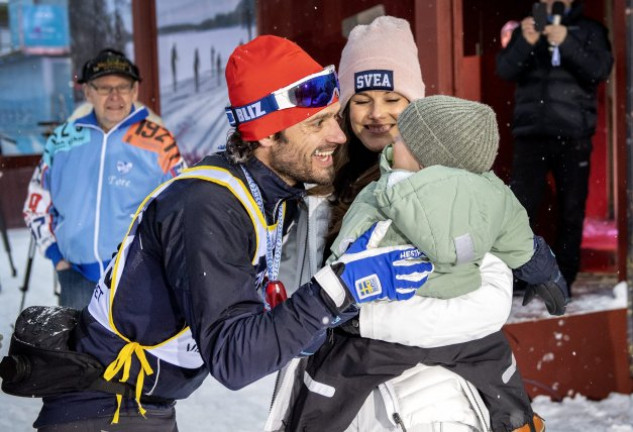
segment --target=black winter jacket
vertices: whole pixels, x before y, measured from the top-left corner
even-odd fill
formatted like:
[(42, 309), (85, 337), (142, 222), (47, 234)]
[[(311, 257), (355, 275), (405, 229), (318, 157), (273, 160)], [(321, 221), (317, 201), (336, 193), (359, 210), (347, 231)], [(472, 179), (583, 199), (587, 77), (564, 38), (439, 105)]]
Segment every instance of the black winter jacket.
[(578, 139), (592, 136), (595, 131), (596, 121), (596, 91), (598, 84), (609, 76), (613, 61), (606, 28), (601, 24), (582, 15), (582, 4), (578, 1), (573, 3), (571, 11), (563, 17), (562, 24), (568, 27), (568, 35), (559, 47), (562, 65), (555, 67), (551, 66), (551, 52), (547, 39), (543, 34), (535, 45), (531, 45), (523, 38), (520, 25), (514, 32), (508, 46), (497, 55), (496, 73), (502, 78), (516, 82), (515, 105), (513, 131), (515, 137), (532, 135), (543, 136), (559, 136)]

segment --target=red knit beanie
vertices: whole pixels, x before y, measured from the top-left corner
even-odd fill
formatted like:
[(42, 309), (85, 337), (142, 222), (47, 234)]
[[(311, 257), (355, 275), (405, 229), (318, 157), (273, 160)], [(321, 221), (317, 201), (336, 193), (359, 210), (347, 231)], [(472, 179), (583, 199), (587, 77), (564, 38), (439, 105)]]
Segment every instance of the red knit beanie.
[[(257, 101), (273, 92), (312, 74), (322, 71), (324, 68), (320, 65), (295, 43), (280, 37), (269, 35), (264, 35), (256, 38), (246, 44), (238, 46), (229, 57), (225, 72), (229, 98), (232, 107), (239, 107)], [(274, 134), (302, 121), (324, 109), (326, 107), (308, 108), (294, 107), (272, 112), (250, 121), (238, 124), (237, 127), (244, 141), (256, 141)], [(331, 103), (339, 99), (335, 98)]]

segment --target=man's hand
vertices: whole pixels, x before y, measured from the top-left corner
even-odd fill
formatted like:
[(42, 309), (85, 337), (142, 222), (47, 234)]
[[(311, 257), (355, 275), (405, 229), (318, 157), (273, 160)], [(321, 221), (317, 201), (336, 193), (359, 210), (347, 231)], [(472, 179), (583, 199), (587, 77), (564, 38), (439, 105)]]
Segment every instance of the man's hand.
[(567, 27), (562, 25), (547, 25), (542, 33), (547, 37), (549, 44), (553, 46), (557, 46), (561, 45), (564, 41), (567, 35)]
[(540, 37), (540, 33), (536, 30), (535, 26), (535, 22), (533, 17), (530, 16), (525, 18), (521, 22), (521, 26), (522, 34), (524, 38), (530, 45), (534, 45), (538, 41)]
[(569, 302), (569, 292), (567, 284), (559, 270), (557, 277), (552, 280), (536, 285), (528, 285), (523, 300), (523, 306), (524, 306), (531, 302), (534, 297), (538, 296), (542, 298), (550, 314), (559, 316), (564, 314), (566, 306)]
[(71, 268), (71, 266), (69, 262), (63, 259), (56, 264), (55, 269), (57, 271), (61, 271), (66, 270)]
[(329, 267), (325, 267), (314, 276), (317, 281), (331, 297), (330, 290), (332, 286), (332, 274), (336, 277), (353, 297), (356, 303), (362, 303), (385, 298), (392, 300), (405, 300), (411, 298), (415, 293), (426, 281), (433, 270), (433, 266), (422, 252), (410, 245), (406, 245), (387, 247), (377, 247), (384, 236), (392, 221), (383, 221), (378, 223), (355, 241), (341, 257)]

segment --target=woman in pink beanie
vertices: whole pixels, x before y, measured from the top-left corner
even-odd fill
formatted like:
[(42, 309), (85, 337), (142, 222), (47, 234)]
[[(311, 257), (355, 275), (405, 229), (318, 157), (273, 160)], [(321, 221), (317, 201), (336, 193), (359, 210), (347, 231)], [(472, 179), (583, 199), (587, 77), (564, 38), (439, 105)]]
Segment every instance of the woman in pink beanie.
[[(293, 276), (303, 278), (329, 255), (329, 246), (338, 233), (343, 216), (360, 190), (381, 175), (378, 164), (381, 151), (398, 135), (397, 118), (412, 100), (423, 98), (425, 89), (418, 58), (418, 52), (408, 21), (384, 15), (368, 25), (359, 25), (352, 30), (342, 53), (339, 69), (341, 116), (348, 139), (347, 145), (334, 156), (338, 158), (334, 190), (327, 199), (311, 196), (304, 216), (305, 228), (301, 231), (301, 215), (296, 226), (297, 237), (308, 243), (309, 253), (291, 264)], [(362, 356), (330, 342), (341, 334), (333, 334), (320, 350), (306, 348), (304, 353), (313, 357), (294, 360), (279, 376), (273, 403), (265, 431), (325, 430), (330, 431), (396, 431), (405, 430), (490, 431), (488, 411), (472, 385), (446, 369), (421, 364), (376, 387), (367, 398), (342, 406), (334, 412), (323, 409), (319, 402), (331, 400), (336, 391), (350, 393), (350, 388), (340, 389), (316, 379), (321, 360), (339, 358), (341, 367), (333, 372), (356, 378), (354, 364), (364, 364)], [(501, 261), (494, 257), (481, 267), (482, 286), (467, 296), (449, 300), (415, 297), (396, 310), (387, 303), (369, 303), (361, 309), (359, 317), (345, 325), (346, 330), (355, 333), (351, 338), (370, 337), (380, 344), (396, 343), (429, 347), (443, 346), (480, 338), (501, 328), (510, 313), (512, 294), (512, 280), (509, 271)], [(389, 362), (397, 366), (400, 359), (392, 356)], [(404, 333), (411, 335), (414, 327), (415, 339), (403, 337)], [(328, 231), (326, 248), (323, 244), (324, 231)], [(285, 246), (283, 251), (302, 250)], [(372, 370), (374, 376), (382, 371)]]
[(328, 247), (339, 232), (342, 218), (359, 191), (372, 181), (379, 179), (378, 158), (381, 151), (392, 142), (398, 131), (396, 122), (399, 115), (411, 101), (425, 97), (425, 87), (418, 58), (418, 52), (409, 23), (404, 19), (388, 16), (376, 18), (370, 25), (360, 25), (353, 28), (342, 52), (339, 68), (341, 115), (348, 138), (347, 147), (337, 155), (337, 175), (334, 181), (334, 192), (332, 198), (332, 217), (327, 239)]

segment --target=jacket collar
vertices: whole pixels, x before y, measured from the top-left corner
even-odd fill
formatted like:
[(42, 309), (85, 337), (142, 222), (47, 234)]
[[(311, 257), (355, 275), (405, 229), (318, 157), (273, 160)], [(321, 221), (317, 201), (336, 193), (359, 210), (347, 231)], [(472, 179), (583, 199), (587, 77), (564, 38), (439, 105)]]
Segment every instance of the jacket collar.
[(258, 159), (253, 157), (243, 164), (247, 170), (259, 187), (264, 203), (265, 210), (268, 220), (274, 220), (277, 207), (282, 201), (291, 201), (299, 199), (305, 195), (305, 187), (301, 182), (294, 186), (290, 186), (285, 182), (275, 173)]
[[(123, 128), (136, 123), (148, 117), (149, 113), (146, 107), (137, 108), (133, 105), (129, 115), (118, 124), (113, 127), (110, 131), (115, 130), (119, 128)], [(97, 128), (100, 130), (102, 130), (98, 122), (96, 117), (95, 110), (93, 109), (88, 115), (79, 118), (75, 120), (75, 125), (80, 126), (89, 126)]]
[(388, 144), (383, 150), (380, 155), (379, 160), (379, 165), (381, 174), (392, 171), (393, 170), (392, 166), (393, 162), (393, 144)]

